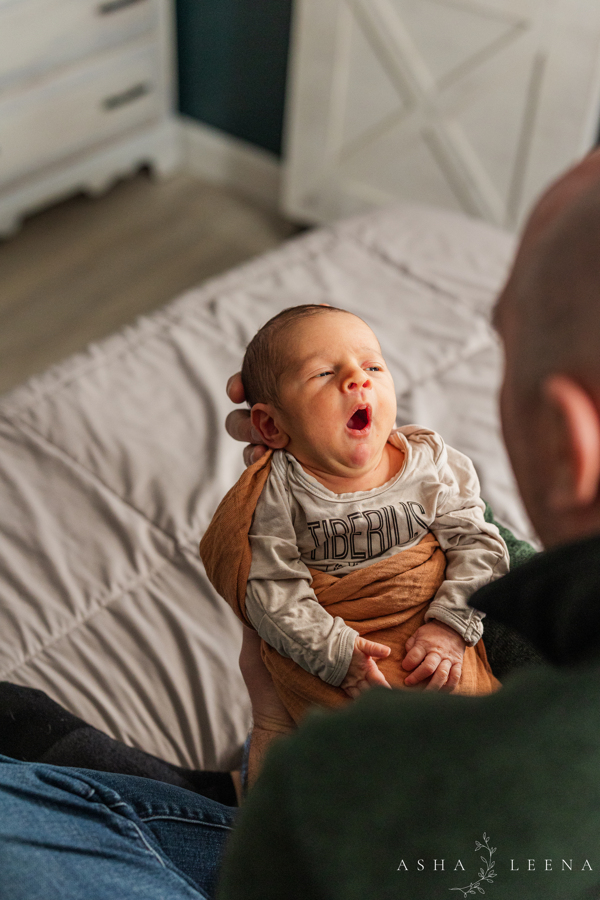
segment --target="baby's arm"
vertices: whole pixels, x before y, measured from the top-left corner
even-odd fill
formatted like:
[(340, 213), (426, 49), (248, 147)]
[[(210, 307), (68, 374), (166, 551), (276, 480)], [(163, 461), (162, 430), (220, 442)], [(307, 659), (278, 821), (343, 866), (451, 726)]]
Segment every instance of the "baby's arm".
[(379, 669), (375, 660), (385, 658), (391, 653), (390, 647), (356, 636), (352, 658), (346, 676), (340, 685), (351, 698), (355, 698), (371, 686), (379, 685), (387, 687), (391, 687)]
[[(389, 647), (361, 637), (338, 617), (334, 618), (320, 605), (310, 586), (310, 572), (307, 579), (299, 577), (304, 566), (301, 562), (289, 569), (299, 576), (280, 583), (274, 580), (249, 579), (246, 597), (246, 613), (260, 636), (283, 655), (291, 658), (301, 666), (327, 683), (340, 687), (351, 697), (355, 697), (372, 685), (390, 686), (374, 660), (387, 657), (391, 651)], [(252, 541), (253, 553), (260, 556), (259, 541)]]
[(252, 553), (252, 563), (246, 591), (246, 615), (261, 637), (282, 655), (289, 657), (305, 669), (333, 686), (342, 686), (351, 697), (364, 690), (368, 684), (386, 683), (374, 660), (389, 655), (389, 648), (364, 640), (339, 617), (332, 617), (318, 601), (312, 588), (310, 572), (300, 557), (285, 485), (277, 473), (272, 470), (256, 509), (249, 537)]
[(495, 525), (484, 522), (485, 505), (481, 499), (479, 482), (472, 462), (461, 453), (445, 445), (440, 437), (430, 433), (429, 437), (442, 490), (440, 494), (435, 519), (430, 527), (447, 559), (445, 579), (426, 612), (424, 623), (406, 643), (407, 654), (401, 665), (412, 672), (404, 682), (409, 686), (430, 677), (429, 688), (451, 691), (457, 684), (461, 674), (465, 647), (475, 645), (483, 634), (483, 614), (468, 605), (469, 599), (478, 588), (506, 573), (509, 567), (508, 551)]
[(509, 569), (508, 550), (495, 525), (486, 522), (484, 518), (485, 505), (480, 497), (480, 484), (473, 464), (464, 454), (442, 444), (442, 449), (436, 461), (440, 480), (445, 489), (440, 495), (435, 518), (430, 527), (446, 556), (445, 579), (432, 601), (425, 616), (426, 622), (433, 620), (441, 622), (458, 632), (468, 646), (474, 646), (483, 634), (483, 614), (468, 605), (470, 597), (481, 587), (507, 573)]
[[(263, 564), (258, 569), (254, 565), (254, 560), (261, 557), (261, 541), (252, 539), (253, 565), (246, 592), (246, 616), (260, 636), (284, 657), (289, 657), (308, 672), (335, 686), (339, 686), (344, 678), (352, 658), (357, 633), (346, 625), (341, 617), (332, 617), (319, 603), (311, 587), (310, 572), (303, 578), (301, 561), (287, 560), (285, 573), (282, 568), (283, 553), (292, 548), (271, 541), (264, 559), (272, 568), (268, 569)], [(260, 570), (260, 577), (255, 573)]]

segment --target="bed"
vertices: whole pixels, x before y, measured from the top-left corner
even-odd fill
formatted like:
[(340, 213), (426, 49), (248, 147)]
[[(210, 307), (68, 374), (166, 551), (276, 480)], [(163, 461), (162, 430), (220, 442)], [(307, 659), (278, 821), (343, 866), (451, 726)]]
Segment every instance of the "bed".
[(261, 324), (286, 306), (309, 302), (338, 304), (363, 317), (378, 334), (397, 386), (400, 424), (416, 422), (434, 429), (473, 459), (495, 517), (521, 538), (536, 540), (517, 496), (501, 439), (496, 406), (502, 352), (489, 324), (490, 311), (515, 249), (513, 236), (479, 221), (435, 209), (402, 206), (374, 212), (299, 236), (274, 251), (190, 291), (162, 309), (35, 378), (0, 399), (0, 679), (43, 690), (64, 707), (115, 738), (175, 764), (196, 769), (228, 770), (237, 767), (250, 719), (248, 698), (237, 667), (241, 625), (209, 585), (198, 556), (197, 545), (219, 501), (242, 470), (241, 447), (226, 435), (223, 422), (232, 405), (224, 395), (227, 377), (239, 368), (246, 343)]

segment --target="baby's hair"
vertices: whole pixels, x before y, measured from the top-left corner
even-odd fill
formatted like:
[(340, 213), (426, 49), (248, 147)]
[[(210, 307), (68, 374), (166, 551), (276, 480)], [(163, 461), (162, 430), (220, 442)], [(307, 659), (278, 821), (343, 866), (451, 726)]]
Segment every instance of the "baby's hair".
[(347, 310), (338, 307), (315, 304), (306, 304), (287, 308), (269, 320), (256, 334), (247, 347), (242, 366), (241, 374), (246, 400), (251, 408), (257, 402), (270, 403), (279, 407), (279, 382), (286, 369), (288, 360), (284, 347), (283, 337), (299, 320), (325, 313), (338, 312), (349, 314)]

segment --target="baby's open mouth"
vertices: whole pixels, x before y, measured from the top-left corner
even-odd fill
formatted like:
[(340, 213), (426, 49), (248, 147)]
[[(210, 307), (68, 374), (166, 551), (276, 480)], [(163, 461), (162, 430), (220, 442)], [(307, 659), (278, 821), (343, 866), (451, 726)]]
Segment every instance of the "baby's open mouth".
[(370, 407), (367, 406), (356, 409), (348, 421), (347, 426), (350, 430), (357, 431), (362, 431), (370, 424), (371, 416)]

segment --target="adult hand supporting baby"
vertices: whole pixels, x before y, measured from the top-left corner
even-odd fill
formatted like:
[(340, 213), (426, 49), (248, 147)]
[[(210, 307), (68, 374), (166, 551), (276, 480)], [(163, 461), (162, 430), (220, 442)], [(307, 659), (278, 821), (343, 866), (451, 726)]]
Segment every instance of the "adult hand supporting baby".
[[(243, 452), (243, 456), (246, 466), (250, 465), (262, 457), (269, 450), (262, 442), (261, 436), (252, 426), (249, 409), (238, 409), (231, 412), (226, 419), (226, 428), (231, 437), (236, 440), (248, 443)], [(246, 400), (240, 372), (238, 372), (229, 378), (226, 389), (229, 399), (235, 403), (242, 403)]]
[(251, 628), (244, 626), (243, 641), (239, 659), (240, 668), (250, 697), (253, 719), (253, 725), (248, 756), (248, 787), (251, 787), (259, 774), (264, 756), (269, 746), (278, 736), (290, 733), (294, 728), (294, 724), (278, 695), (270, 675), (262, 659), (260, 651), (261, 640), (258, 634)]
[(462, 637), (452, 628), (436, 620), (431, 620), (422, 625), (407, 641), (405, 647), (407, 652), (401, 666), (406, 670), (414, 670), (405, 680), (405, 686), (412, 686), (426, 679), (431, 678), (425, 690), (452, 692), (459, 682), (461, 676), (464, 654), (466, 645)]

